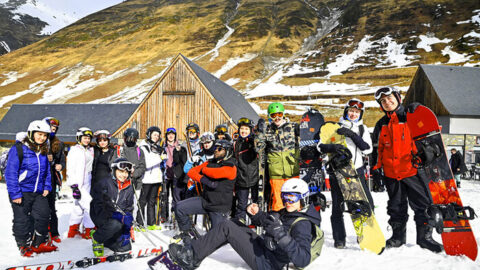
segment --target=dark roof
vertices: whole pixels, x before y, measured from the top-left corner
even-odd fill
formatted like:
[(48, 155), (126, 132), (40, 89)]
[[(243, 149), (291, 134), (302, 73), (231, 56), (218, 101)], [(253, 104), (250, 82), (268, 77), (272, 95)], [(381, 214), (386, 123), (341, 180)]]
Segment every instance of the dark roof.
[(233, 121), (237, 122), (239, 118), (246, 117), (257, 122), (260, 117), (252, 107), (246, 100), (242, 94), (193, 62), (186, 57), (181, 55), (207, 89), (213, 96), (232, 119)]
[(60, 123), (60, 127), (57, 134), (60, 140), (67, 142), (76, 142), (75, 135), (78, 128), (83, 126), (88, 127), (94, 131), (101, 129), (107, 129), (112, 133), (125, 123), (139, 105), (137, 104), (13, 104), (0, 123), (0, 140), (15, 140), (16, 133), (26, 130), (31, 121), (45, 118), (50, 116), (59, 119)]
[(425, 73), (428, 79), (432, 85), (439, 98), (445, 107), (452, 116), (480, 116), (480, 68), (455, 66), (427, 65), (421, 64), (420, 67)]

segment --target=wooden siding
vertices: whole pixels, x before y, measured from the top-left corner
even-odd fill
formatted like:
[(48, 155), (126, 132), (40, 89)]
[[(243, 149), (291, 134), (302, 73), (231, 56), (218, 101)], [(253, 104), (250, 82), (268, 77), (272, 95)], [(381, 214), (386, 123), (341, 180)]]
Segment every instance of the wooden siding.
[(144, 139), (147, 128), (154, 125), (158, 126), (162, 131), (162, 138), (167, 127), (173, 127), (177, 129), (177, 138), (184, 140), (183, 132), (188, 123), (194, 122), (198, 124), (202, 133), (206, 131), (213, 131), (216, 125), (226, 123), (229, 127), (230, 134), (236, 129), (236, 125), (227, 122), (230, 118), (196, 76), (183, 59), (179, 56), (165, 72), (150, 91), (129, 120), (118, 130), (113, 135), (117, 138), (121, 138), (124, 131), (128, 128), (134, 126), (139, 130), (140, 137)]

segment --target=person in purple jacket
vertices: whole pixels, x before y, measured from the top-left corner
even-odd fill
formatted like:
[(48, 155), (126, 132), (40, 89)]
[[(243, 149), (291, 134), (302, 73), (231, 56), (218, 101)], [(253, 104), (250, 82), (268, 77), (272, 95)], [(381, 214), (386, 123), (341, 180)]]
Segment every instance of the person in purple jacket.
[(47, 139), (50, 132), (50, 127), (45, 121), (37, 120), (30, 123), (27, 132), (27, 136), (21, 142), (17, 142), (9, 151), (5, 173), (5, 178), (8, 192), (13, 212), (13, 234), (22, 256), (27, 257), (32, 256), (33, 252), (38, 253), (55, 251), (57, 247), (47, 242), (48, 228), (50, 213), (47, 196), (51, 190), (51, 178), (49, 161), (47, 157), (48, 149)]

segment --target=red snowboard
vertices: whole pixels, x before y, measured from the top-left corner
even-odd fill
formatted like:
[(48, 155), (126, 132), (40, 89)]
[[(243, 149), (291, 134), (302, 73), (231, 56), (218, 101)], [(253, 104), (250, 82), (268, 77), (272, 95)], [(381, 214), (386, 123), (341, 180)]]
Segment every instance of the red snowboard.
[[(457, 210), (463, 207), (455, 181), (448, 162), (442, 137), (440, 132), (441, 130), (435, 115), (429, 108), (419, 105), (413, 113), (407, 113), (407, 123), (419, 151), (427, 145), (431, 145), (438, 146), (436, 158), (432, 159), (430, 163), (424, 164), (425, 173), (429, 182), (429, 187), (434, 204), (444, 208), (449, 205), (455, 205)], [(445, 252), (449, 255), (465, 255), (474, 261), (477, 256), (477, 244), (471, 227), (469, 223), (468, 219), (458, 219), (458, 216), (467, 216), (464, 211), (459, 210), (456, 220), (452, 221), (451, 218), (443, 218), (443, 233), (441, 234)]]

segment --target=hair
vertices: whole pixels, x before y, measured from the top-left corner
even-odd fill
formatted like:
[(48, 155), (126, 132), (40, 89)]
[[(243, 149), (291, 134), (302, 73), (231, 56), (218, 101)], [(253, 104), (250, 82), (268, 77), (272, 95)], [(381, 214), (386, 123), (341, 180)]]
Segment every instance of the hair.
[(22, 140), (22, 143), (26, 144), (29, 149), (37, 153), (39, 152), (42, 155), (47, 155), (49, 147), (48, 146), (47, 141), (40, 145), (38, 145), (32, 142), (26, 136), (26, 138)]
[(451, 151), (457, 151), (456, 148), (452, 148)]

